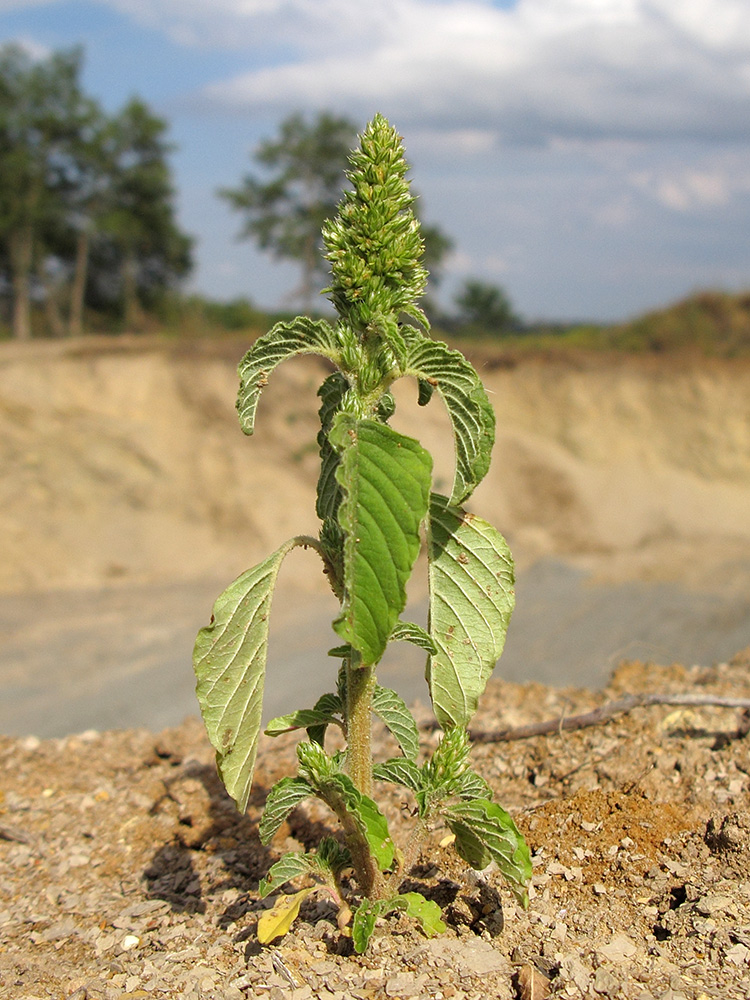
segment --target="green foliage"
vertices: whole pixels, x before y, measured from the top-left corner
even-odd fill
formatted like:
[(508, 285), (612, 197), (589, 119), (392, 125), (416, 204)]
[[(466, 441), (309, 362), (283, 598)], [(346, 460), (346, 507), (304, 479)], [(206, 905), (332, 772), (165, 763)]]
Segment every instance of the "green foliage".
[(155, 309), (191, 268), (191, 240), (176, 227), (174, 193), (167, 157), (171, 149), (164, 139), (167, 127), (140, 99), (131, 99), (121, 111), (109, 117), (81, 88), (82, 55), (79, 49), (54, 53), (38, 60), (16, 45), (0, 47), (0, 173), (4, 179), (0, 195), (0, 280), (12, 288), (14, 336), (22, 339), (31, 335), (31, 301), (43, 301), (53, 335), (82, 332), (84, 307), (120, 314), (133, 329), (143, 307)]
[[(513, 565), (506, 543), (493, 527), (461, 508), (487, 471), (494, 434), (494, 414), (478, 375), (462, 355), (427, 337), (427, 322), (417, 303), (426, 282), (419, 225), (413, 213), (400, 139), (379, 114), (364, 130), (348, 176), (353, 189), (344, 195), (337, 218), (323, 229), (333, 274), (329, 292), (339, 317), (335, 324), (303, 317), (280, 323), (257, 340), (240, 364), (239, 419), (244, 432), (253, 434), (258, 399), (278, 363), (300, 354), (317, 353), (335, 367), (320, 387), (320, 472), (316, 510), (321, 522), (319, 538), (295, 537), (231, 585), (215, 604), (213, 622), (199, 633), (195, 654), (198, 696), (225, 786), (243, 810), (248, 800), (260, 727), (270, 604), (277, 574), (286, 552), (298, 545), (315, 549), (341, 608), (332, 625), (342, 643), (329, 651), (342, 661), (335, 692), (323, 694), (312, 708), (298, 709), (270, 721), (268, 735), (304, 729), (308, 740), (298, 743), (299, 775), (284, 777), (269, 793), (259, 832), (268, 844), (293, 809), (311, 795), (325, 802), (341, 825), (344, 844), (325, 839), (316, 854), (284, 855), (260, 885), (263, 896), (302, 876), (323, 886), (339, 906), (340, 926), (351, 916), (341, 870), (351, 865), (361, 901), (353, 917), (352, 934), (357, 951), (365, 950), (378, 918), (399, 910), (416, 920), (427, 936), (444, 930), (437, 905), (419, 894), (397, 891), (416, 860), (420, 839), (430, 824), (443, 820), (455, 832), (458, 853), (471, 865), (495, 862), (520, 900), (530, 875), (528, 849), (508, 814), (492, 802), (490, 786), (470, 768), (467, 726), (502, 648), (513, 604)], [(453, 428), (456, 470), (451, 498), (430, 494), (432, 459), (416, 440), (394, 431), (388, 423), (395, 406), (389, 386), (405, 375), (416, 379), (422, 406), (437, 395), (446, 406)], [(419, 764), (419, 732), (400, 694), (377, 683), (375, 669), (390, 641), (409, 641), (426, 651), (430, 696), (444, 735), (431, 758)], [(373, 798), (373, 781), (396, 782), (409, 790), (416, 803), (414, 832), (403, 852), (393, 843), (386, 818)], [(399, 620), (407, 601), (405, 589), (426, 535), (430, 602), (428, 629)], [(259, 927), (260, 940), (271, 941), (288, 928), (309, 888), (281, 899)], [(377, 715), (396, 739), (403, 755), (374, 764), (371, 751), (372, 715)], [(325, 735), (332, 724), (343, 732), (346, 750), (329, 754)]]
[(455, 302), (459, 310), (459, 322), (475, 331), (495, 334), (507, 332), (517, 327), (519, 322), (514, 313), (508, 297), (502, 288), (477, 279), (468, 279), (455, 297)]

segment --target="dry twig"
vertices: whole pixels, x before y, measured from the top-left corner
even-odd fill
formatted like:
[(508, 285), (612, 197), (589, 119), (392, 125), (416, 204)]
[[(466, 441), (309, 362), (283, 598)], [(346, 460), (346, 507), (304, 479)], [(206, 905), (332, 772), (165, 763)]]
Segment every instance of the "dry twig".
[(598, 708), (588, 712), (570, 716), (563, 716), (553, 719), (495, 732), (471, 730), (470, 737), (474, 743), (492, 743), (518, 740), (569, 730), (575, 730), (604, 723), (635, 708), (656, 705), (681, 706), (713, 706), (738, 709), (750, 711), (750, 698), (735, 698), (706, 694), (675, 693), (643, 693), (630, 695), (603, 705)]

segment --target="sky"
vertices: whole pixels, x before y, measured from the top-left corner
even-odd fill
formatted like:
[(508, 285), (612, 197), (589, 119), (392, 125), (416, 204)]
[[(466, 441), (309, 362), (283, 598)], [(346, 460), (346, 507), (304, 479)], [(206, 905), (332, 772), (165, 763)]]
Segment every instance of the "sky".
[(348, 116), (362, 127), (379, 110), (402, 133), (423, 220), (441, 227), (455, 242), (436, 297), (448, 308), (460, 284), (471, 277), (502, 286), (526, 321), (623, 320), (705, 288), (750, 289), (750, 0), (365, 0), (14, 0), (0, 0), (0, 42), (17, 41), (39, 55), (80, 43), (85, 51), (83, 86), (111, 112), (136, 94), (169, 121), (180, 225), (196, 239), (196, 267), (189, 287), (217, 300), (246, 295), (261, 307), (287, 306), (299, 280), (298, 270), (237, 239), (242, 219), (215, 195), (219, 187), (236, 187), (251, 169), (253, 152), (293, 110), (312, 115), (323, 109)]

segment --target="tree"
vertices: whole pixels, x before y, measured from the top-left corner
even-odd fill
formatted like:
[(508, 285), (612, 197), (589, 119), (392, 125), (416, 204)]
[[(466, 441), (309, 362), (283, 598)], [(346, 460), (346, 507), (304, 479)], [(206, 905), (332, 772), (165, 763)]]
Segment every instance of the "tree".
[(191, 254), (192, 240), (178, 228), (175, 217), (174, 192), (167, 156), (171, 149), (165, 138), (167, 123), (154, 115), (142, 100), (134, 98), (120, 112), (106, 123), (95, 152), (102, 160), (107, 182), (104, 191), (95, 193), (88, 201), (94, 233), (91, 255), (94, 271), (90, 284), (95, 297), (101, 303), (120, 302), (126, 327), (133, 330), (142, 323), (142, 307), (155, 304), (162, 292), (188, 273), (192, 265)]
[(518, 325), (518, 319), (514, 313), (507, 295), (502, 288), (476, 279), (467, 279), (454, 300), (459, 309), (459, 319), (462, 323), (492, 333), (506, 331)]
[[(297, 293), (306, 309), (310, 309), (316, 292), (316, 281), (326, 280), (327, 266), (320, 247), (320, 233), (324, 222), (334, 215), (346, 184), (345, 172), (349, 163), (349, 151), (356, 140), (357, 126), (351, 120), (322, 111), (309, 123), (300, 112), (292, 114), (281, 123), (278, 138), (262, 142), (252, 157), (268, 178), (263, 180), (251, 174), (245, 176), (239, 188), (222, 188), (218, 194), (246, 218), (239, 237), (255, 240), (261, 249), (270, 250), (277, 258), (293, 260), (302, 267), (302, 281)], [(452, 245), (449, 238), (435, 225), (421, 227), (425, 243), (425, 262), (435, 283), (441, 261)]]
[(4, 245), (13, 300), (12, 328), (15, 338), (26, 339), (31, 336), (31, 303), (35, 269), (40, 274), (43, 266), (40, 255), (46, 235), (54, 232), (59, 236), (65, 196), (74, 182), (76, 138), (92, 111), (92, 105), (84, 96), (79, 83), (81, 51), (77, 49), (53, 54), (46, 59), (35, 62), (25, 50), (14, 44), (0, 49), (0, 239)]
[(44, 303), (48, 328), (57, 335), (67, 332), (81, 333), (85, 301), (110, 310), (121, 307), (127, 323), (137, 325), (141, 305), (154, 305), (160, 296), (191, 268), (191, 240), (177, 228), (165, 122), (153, 115), (145, 103), (135, 98), (111, 118), (80, 87), (81, 49), (58, 53), (37, 62), (21, 47), (10, 45), (0, 49), (0, 289), (12, 301), (12, 333), (21, 340), (31, 336), (31, 302)]

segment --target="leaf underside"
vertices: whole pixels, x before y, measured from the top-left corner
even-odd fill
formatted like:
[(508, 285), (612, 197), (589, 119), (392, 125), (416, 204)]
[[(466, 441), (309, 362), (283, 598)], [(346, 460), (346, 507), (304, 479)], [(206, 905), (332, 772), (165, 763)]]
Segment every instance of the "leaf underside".
[(344, 599), (340, 616), (334, 623), (335, 631), (358, 652), (363, 666), (375, 665), (382, 656), (394, 626), (406, 602), (406, 584), (420, 548), (419, 528), (427, 510), (432, 462), (428, 453), (413, 439), (400, 434), (384, 424), (371, 420), (357, 420), (347, 413), (340, 413), (335, 420), (329, 438), (341, 457), (335, 475), (344, 493), (338, 512), (339, 522), (344, 532)]
[(314, 790), (306, 780), (300, 777), (287, 776), (278, 781), (269, 792), (259, 826), (259, 837), (262, 844), (267, 845), (294, 808), (305, 799), (314, 794)]
[(194, 648), (193, 663), (197, 681), (196, 693), (211, 744), (216, 751), (218, 768), (227, 791), (236, 803), (239, 810), (244, 812), (249, 797), (261, 725), (262, 705), (268, 644), (270, 606), (278, 571), (285, 556), (299, 542), (292, 538), (265, 560), (239, 577), (218, 598), (213, 609), (212, 623), (199, 631)]
[(339, 349), (334, 329), (324, 320), (313, 321), (306, 317), (298, 317), (292, 321), (278, 323), (269, 332), (258, 338), (239, 364), (240, 387), (236, 404), (241, 428), (248, 436), (253, 433), (257, 406), (261, 393), (274, 369), (286, 359), (303, 354), (317, 353), (335, 362), (339, 359)]
[(498, 531), (481, 518), (449, 505), (445, 497), (433, 493), (430, 510), (428, 551), (429, 561), (430, 611), (429, 632), (438, 652), (428, 660), (427, 677), (436, 718), (444, 729), (454, 726), (466, 727), (477, 708), (478, 701), (502, 651), (512, 610), (515, 602), (513, 561), (507, 544)]
[(402, 698), (393, 690), (377, 685), (373, 691), (372, 708), (374, 712), (386, 726), (398, 742), (405, 757), (410, 760), (415, 760), (419, 751), (419, 733), (414, 719)]
[(455, 472), (450, 501), (454, 506), (464, 503), (487, 473), (495, 437), (495, 414), (481, 380), (473, 367), (460, 352), (449, 348), (444, 343), (419, 335), (412, 335), (402, 374), (418, 378), (420, 405), (426, 405), (435, 389), (443, 400), (453, 427), (455, 448)]
[(494, 860), (516, 896), (524, 906), (528, 905), (527, 886), (532, 874), (532, 868), (529, 848), (510, 815), (496, 803), (481, 798), (452, 804), (446, 811), (445, 816), (447, 824), (456, 836), (455, 848), (462, 858), (474, 868), (481, 869)]

